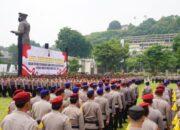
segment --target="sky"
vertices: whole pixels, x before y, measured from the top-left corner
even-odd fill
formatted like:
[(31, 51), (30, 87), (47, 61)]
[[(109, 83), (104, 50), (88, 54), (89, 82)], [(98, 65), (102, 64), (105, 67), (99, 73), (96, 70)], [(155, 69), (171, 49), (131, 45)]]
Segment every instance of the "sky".
[(0, 0), (0, 46), (8, 46), (13, 43), (17, 44), (17, 37), (9, 32), (12, 30), (17, 30), (18, 24), (18, 12), (26, 13), (29, 15), (27, 19), (31, 26), (30, 37), (31, 40), (34, 40), (42, 45), (45, 43), (49, 43), (51, 45), (55, 44), (57, 37), (58, 32), (64, 27), (69, 27), (80, 32), (84, 35), (99, 31), (105, 31), (112, 20), (118, 20), (122, 25), (132, 23), (135, 25), (137, 25), (147, 18), (153, 18), (157, 20), (163, 16), (176, 15), (180, 15), (180, 10), (179, 6), (180, 4), (180, 0)]

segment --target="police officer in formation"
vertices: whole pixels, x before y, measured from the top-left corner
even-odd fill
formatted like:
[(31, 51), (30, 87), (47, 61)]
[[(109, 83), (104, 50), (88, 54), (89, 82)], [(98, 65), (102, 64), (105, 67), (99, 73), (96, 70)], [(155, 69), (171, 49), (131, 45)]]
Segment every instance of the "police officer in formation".
[(71, 95), (70, 98), (70, 105), (64, 109), (62, 113), (69, 117), (71, 124), (72, 130), (78, 130), (76, 129), (81, 130), (85, 130), (84, 123), (84, 119), (83, 114), (80, 109), (81, 108), (78, 108), (79, 95), (75, 93)]
[[(144, 120), (141, 127), (138, 129), (150, 129), (154, 130), (158, 129), (163, 130), (171, 130), (172, 128), (175, 130), (179, 130), (180, 128), (179, 126), (180, 122), (179, 110), (178, 106), (180, 106), (180, 99), (179, 101), (180, 95), (179, 91), (180, 89), (180, 84), (178, 81), (177, 86), (178, 86), (176, 90), (173, 90), (169, 85), (168, 81), (164, 81), (164, 82), (158, 85), (155, 90), (154, 94), (152, 93), (144, 94), (142, 97), (143, 101), (144, 102), (139, 105), (144, 109)], [(128, 129), (130, 129), (131, 124), (130, 122)], [(169, 94), (172, 93), (171, 95)], [(174, 115), (172, 114), (175, 113)]]
[[(18, 130), (34, 130), (32, 129), (54, 130), (117, 130), (118, 127), (123, 127), (123, 123), (128, 117), (130, 120), (129, 129), (133, 130), (137, 123), (138, 127), (137, 130), (146, 130), (156, 130), (158, 129), (163, 130), (167, 130), (170, 128), (173, 118), (171, 108), (172, 104), (174, 104), (174, 98), (171, 98), (171, 94), (173, 90), (166, 84), (157, 85), (154, 96), (152, 92), (150, 93), (144, 93), (142, 98), (143, 102), (135, 107), (136, 102), (139, 95), (138, 86), (143, 80), (139, 79), (135, 79), (123, 78), (122, 79), (114, 78), (115, 79), (106, 78), (101, 81), (97, 80), (90, 80), (86, 79), (82, 80), (57, 79), (53, 80), (48, 80), (45, 78), (41, 78), (36, 81), (31, 79), (31, 86), (37, 86), (29, 90), (28, 90), (23, 81), (28, 79), (22, 79), (18, 78), (18, 81), (22, 81), (22, 83), (15, 83), (16, 92), (18, 89), (17, 84), (24, 90), (14, 94), (13, 98), (15, 105), (15, 109), (11, 110), (10, 114), (2, 121), (1, 126), (3, 130), (12, 130), (12, 126), (17, 125)], [(23, 110), (23, 114), (28, 118), (29, 123), (26, 127), (26, 123), (13, 123), (13, 118), (14, 116), (18, 117), (19, 111)], [(53, 97), (50, 101), (50, 91), (52, 88), (54, 93)], [(6, 86), (7, 84), (3, 82), (10, 80), (8, 78), (7, 79), (3, 79), (2, 86)], [(176, 93), (176, 98), (180, 93), (180, 89), (177, 89), (175, 93)], [(36, 96), (32, 98), (31, 97), (34, 92)], [(50, 87), (48, 84), (49, 81), (52, 81)], [(19, 107), (18, 103), (25, 103), (20, 106)], [(26, 91), (30, 91), (32, 94), (25, 92)], [(44, 85), (43, 80), (47, 81)], [(17, 130), (13, 126), (13, 130)], [(21, 120), (25, 119), (23, 116)], [(129, 116), (127, 115), (129, 110)], [(178, 105), (178, 99), (177, 102), (177, 107)], [(20, 97), (18, 96), (20, 93)]]
[(26, 113), (31, 109), (30, 100), (31, 97), (30, 93), (26, 92), (21, 92), (17, 94), (13, 97), (13, 99), (17, 108), (16, 110), (15, 110), (10, 114), (5, 117), (1, 124), (1, 126), (2, 130), (38, 130), (38, 125), (36, 121), (30, 116)]

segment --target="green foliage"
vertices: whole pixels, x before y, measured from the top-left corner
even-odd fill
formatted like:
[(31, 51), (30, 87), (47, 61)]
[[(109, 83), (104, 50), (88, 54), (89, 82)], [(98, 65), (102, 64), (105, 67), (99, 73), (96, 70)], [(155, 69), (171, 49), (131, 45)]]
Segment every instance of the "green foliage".
[(175, 51), (179, 51), (178, 50), (180, 47), (180, 34), (178, 34), (174, 39), (173, 44), (174, 42), (173, 47), (174, 52)]
[(0, 63), (3, 63), (3, 59), (2, 61), (1, 57), (3, 57), (3, 54), (0, 52)]
[(11, 64), (13, 64), (17, 65), (18, 61), (18, 50), (17, 45), (13, 44), (9, 46), (8, 49), (9, 52), (11, 57), (12, 57), (10, 61)]
[(78, 71), (81, 66), (80, 64), (79, 66), (79, 62), (78, 59), (73, 59), (69, 61), (69, 72), (70, 74), (78, 72)]
[(34, 40), (30, 40), (30, 44), (33, 46), (40, 47), (40, 44), (35, 42)]
[(180, 32), (180, 17), (178, 16), (177, 16), (171, 15), (173, 16), (163, 17), (155, 24), (153, 24), (155, 25), (151, 27), (153, 32), (153, 34), (160, 34), (171, 33), (175, 33)]
[(102, 43), (103, 43), (108, 40), (113, 39), (120, 39), (120, 37), (132, 36), (145, 35), (161, 34), (172, 33), (179, 33), (180, 31), (180, 16), (176, 16), (172, 15), (173, 16), (163, 17), (160, 20), (156, 21), (154, 19), (150, 18), (142, 22), (139, 26), (135, 27), (134, 25), (130, 24), (128, 28), (128, 30), (115, 30), (100, 32), (96, 32), (91, 34), (85, 37), (89, 40), (92, 45), (96, 45)]
[(107, 30), (116, 30), (121, 29), (121, 23), (120, 25), (119, 21), (115, 20), (111, 22), (110, 21), (109, 26)]
[(91, 34), (87, 36), (86, 37), (91, 44), (94, 45), (100, 44), (105, 42), (111, 39), (115, 39), (119, 40), (121, 36), (125, 36), (127, 31), (123, 30), (107, 30), (109, 31), (100, 32), (96, 32)]
[(138, 27), (134, 28), (131, 30), (132, 32), (131, 31), (132, 35), (142, 35), (153, 34), (153, 30), (150, 28), (153, 27), (156, 23), (156, 21), (152, 18), (151, 18), (147, 19), (147, 20), (142, 22)]
[(3, 55), (0, 51), (0, 57), (4, 56)]
[(156, 46), (153, 46), (145, 51), (143, 55), (141, 56), (139, 61), (141, 62), (142, 61), (144, 68), (148, 71), (155, 74), (159, 72), (165, 72), (165, 70), (169, 70), (173, 71), (176, 67), (176, 64), (177, 60), (175, 56), (173, 55), (172, 50), (169, 49), (171, 48), (167, 48), (163, 46), (159, 45), (154, 45)]
[(122, 47), (119, 42), (118, 40), (113, 39), (111, 40), (110, 40), (102, 44), (98, 45), (94, 48), (93, 53), (95, 57), (95, 59), (98, 65), (102, 68), (103, 68), (104, 72), (108, 72), (110, 71), (112, 72), (117, 71), (120, 66), (121, 62), (123, 63), (128, 56), (128, 53), (129, 49), (127, 44), (125, 44), (125, 47)]
[(138, 57), (129, 57), (128, 59), (127, 57), (126, 64), (127, 70), (128, 72), (132, 71), (136, 71), (139, 70), (139, 64)]
[(173, 48), (174, 52), (177, 59), (177, 69), (180, 69), (180, 34), (179, 34), (175, 37), (173, 43), (174, 41)]
[(56, 44), (57, 48), (58, 48), (62, 51), (68, 50), (68, 54), (69, 56), (80, 57), (89, 57), (91, 53), (91, 48), (92, 50), (91, 44), (87, 41), (85, 37), (80, 34), (80, 33), (75, 30), (73, 30), (69, 28), (65, 27), (66, 28), (61, 29), (58, 35), (58, 39), (56, 40)]
[(164, 71), (168, 70), (172, 72), (175, 72), (176, 70), (177, 62), (177, 58), (174, 54), (172, 49), (164, 46), (158, 45), (154, 45), (156, 46), (153, 46), (144, 51), (142, 54), (137, 55), (134, 57), (129, 57), (126, 61), (126, 65), (128, 72), (133, 71), (134, 71), (138, 72), (143, 70), (143, 68), (148, 72), (152, 73), (153, 74), (158, 74), (160, 72), (166, 72)]

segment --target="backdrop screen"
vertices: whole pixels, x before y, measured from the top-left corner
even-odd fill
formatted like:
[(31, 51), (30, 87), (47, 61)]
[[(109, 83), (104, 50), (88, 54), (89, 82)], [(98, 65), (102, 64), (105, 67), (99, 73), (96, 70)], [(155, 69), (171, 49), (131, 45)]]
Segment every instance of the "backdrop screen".
[(32, 46), (28, 44), (23, 44), (22, 61), (22, 75), (26, 76), (27, 75), (63, 75), (67, 73), (67, 57), (66, 53), (58, 51), (51, 50), (43, 48), (37, 47)]

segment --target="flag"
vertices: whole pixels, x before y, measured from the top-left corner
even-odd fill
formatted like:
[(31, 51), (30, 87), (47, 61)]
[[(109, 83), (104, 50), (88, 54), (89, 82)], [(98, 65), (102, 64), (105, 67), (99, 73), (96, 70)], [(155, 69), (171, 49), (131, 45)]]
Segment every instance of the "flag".
[(172, 109), (172, 111), (176, 112), (177, 110), (177, 105), (175, 101), (174, 103), (171, 109)]
[(41, 129), (43, 128), (43, 123), (41, 121), (38, 128)]
[(174, 130), (180, 130), (179, 123), (179, 119), (178, 121), (173, 129)]
[(176, 94), (174, 90), (173, 89), (172, 99), (175, 103), (176, 100)]
[(176, 114), (172, 122), (172, 125), (176, 126), (175, 125), (177, 124), (178, 120), (178, 115)]
[(126, 129), (127, 130), (129, 130), (130, 126), (130, 125), (129, 123)]

